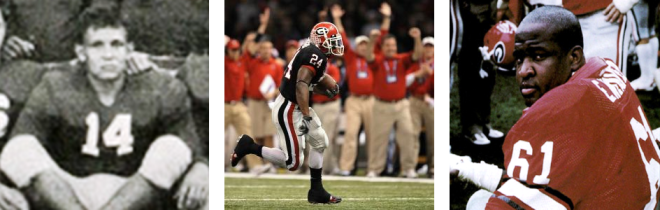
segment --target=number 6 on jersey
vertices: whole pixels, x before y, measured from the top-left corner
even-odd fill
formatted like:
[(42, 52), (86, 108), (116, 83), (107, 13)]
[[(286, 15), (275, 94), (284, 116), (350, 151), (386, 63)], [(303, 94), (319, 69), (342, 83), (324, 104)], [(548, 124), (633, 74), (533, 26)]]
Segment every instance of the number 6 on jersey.
[[(132, 146), (134, 139), (131, 133), (131, 114), (117, 114), (103, 134), (103, 141), (106, 147), (117, 147), (117, 155), (119, 156), (131, 153), (133, 150)], [(86, 118), (86, 122), (88, 129), (85, 143), (82, 148), (83, 153), (98, 157), (100, 153), (98, 147), (99, 131), (100, 123), (98, 114), (92, 111)]]

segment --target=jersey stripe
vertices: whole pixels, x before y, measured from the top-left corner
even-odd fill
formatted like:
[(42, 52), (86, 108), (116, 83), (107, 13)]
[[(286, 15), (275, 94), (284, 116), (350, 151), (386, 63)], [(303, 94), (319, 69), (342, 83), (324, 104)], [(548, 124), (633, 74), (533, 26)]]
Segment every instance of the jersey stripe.
[(514, 179), (510, 179), (501, 186), (497, 191), (507, 196), (514, 196), (523, 202), (527, 205), (535, 209), (560, 210), (566, 210), (567, 208), (563, 205), (547, 195), (543, 193), (538, 189), (529, 188), (520, 183)]
[(287, 133), (288, 131), (284, 118), (286, 111), (287, 106), (289, 102), (287, 100), (283, 100), (285, 101), (280, 105), (278, 112), (278, 121), (279, 125), (284, 133), (285, 143), (286, 141), (287, 155), (287, 159), (285, 162), (288, 168), (291, 164), (293, 159), (292, 154), (292, 146), (290, 142), (290, 135)]
[[(295, 154), (295, 159), (293, 159), (294, 165), (288, 170), (293, 171), (297, 170), (298, 166), (299, 166), (299, 162), (298, 160), (300, 156), (299, 151), (298, 138), (295, 132), (293, 124), (293, 112), (295, 108), (295, 104), (293, 103), (289, 103), (288, 111), (287, 115), (288, 123), (291, 139), (293, 142), (294, 146)], [(290, 152), (293, 154), (294, 152)]]
[(316, 75), (316, 71), (313, 66), (309, 65), (301, 65), (301, 69), (303, 67), (305, 67), (310, 70), (313, 74), (314, 75)]

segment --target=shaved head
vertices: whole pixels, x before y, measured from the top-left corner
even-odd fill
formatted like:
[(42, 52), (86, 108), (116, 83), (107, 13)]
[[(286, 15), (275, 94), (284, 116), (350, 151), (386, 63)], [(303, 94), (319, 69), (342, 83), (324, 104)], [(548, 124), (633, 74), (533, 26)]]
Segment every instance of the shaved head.
[[(584, 47), (583, 42), (583, 37), (580, 24), (576, 16), (568, 10), (564, 8), (556, 6), (543, 6), (532, 11), (524, 18), (520, 24), (519, 29), (531, 24), (539, 24), (544, 25), (546, 32), (551, 34), (553, 39), (560, 47), (564, 52), (576, 46)], [(524, 33), (525, 31), (518, 30)]]
[(513, 54), (516, 61), (516, 78), (520, 86), (520, 89), (527, 106), (531, 106), (534, 103), (546, 93), (556, 87), (565, 83), (570, 79), (571, 75), (585, 64), (585, 60), (583, 52), (583, 38), (579, 22), (575, 16), (569, 11), (563, 8), (554, 6), (544, 6), (533, 11), (526, 17), (523, 20), (517, 30), (515, 40), (515, 46)]

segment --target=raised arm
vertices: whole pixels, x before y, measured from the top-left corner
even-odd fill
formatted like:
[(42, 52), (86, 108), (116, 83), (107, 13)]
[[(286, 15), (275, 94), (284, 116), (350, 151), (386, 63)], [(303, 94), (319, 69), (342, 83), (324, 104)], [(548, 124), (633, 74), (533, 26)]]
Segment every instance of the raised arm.
[(383, 20), (381, 24), (381, 30), (388, 31), (389, 31), (391, 23), (391, 15), (392, 13), (390, 5), (388, 3), (384, 2), (385, 3), (382, 3), (380, 8), (379, 10), (380, 12), (383, 16)]
[(349, 59), (354, 57), (355, 55), (353, 49), (350, 44), (348, 36), (347, 37), (345, 29), (343, 26), (341, 19), (345, 13), (345, 11), (339, 5), (335, 4), (330, 9), (334, 24), (337, 26), (339, 32), (341, 33), (342, 37), (342, 41), (345, 49), (344, 54), (344, 59), (350, 57)]
[(251, 32), (247, 34), (243, 42), (242, 48), (243, 52), (247, 52), (250, 56), (254, 55), (257, 49), (257, 45), (255, 41), (257, 34), (253, 32)]
[(409, 30), (409, 35), (413, 38), (415, 43), (414, 46), (414, 50), (412, 55), (412, 59), (413, 61), (417, 61), (420, 57), (421, 58), (423, 50), (423, 47), (421, 39), (421, 32), (419, 29), (419, 28), (414, 27)]
[(331, 16), (332, 14), (334, 24), (336, 25), (340, 33), (344, 33), (345, 31), (341, 19), (345, 12), (341, 7), (340, 5), (336, 4), (334, 4), (331, 8)]
[[(366, 58), (367, 62), (371, 62), (374, 61), (375, 57), (374, 51), (375, 45), (379, 36), (380, 36), (380, 31), (375, 29), (370, 32), (370, 39), (367, 46), (367, 51)], [(421, 42), (420, 40), (420, 44), (421, 46)]]
[(264, 12), (265, 13), (260, 14), (259, 17), (260, 24), (257, 30), (257, 33), (252, 32), (247, 35), (243, 43), (243, 51), (247, 50), (247, 51), (250, 55), (254, 55), (257, 51), (258, 47), (257, 43), (266, 31), (269, 20), (270, 15), (270, 11), (267, 7)]
[(265, 34), (269, 20), (270, 16), (270, 9), (268, 8), (266, 8), (263, 13), (259, 15), (260, 24), (258, 30), (256, 31), (260, 34)]

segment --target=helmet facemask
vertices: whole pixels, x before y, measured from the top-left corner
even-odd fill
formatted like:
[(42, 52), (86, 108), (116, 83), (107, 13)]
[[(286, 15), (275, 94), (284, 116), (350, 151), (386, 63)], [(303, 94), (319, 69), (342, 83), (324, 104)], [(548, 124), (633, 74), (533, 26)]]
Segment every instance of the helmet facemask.
[(325, 54), (329, 55), (331, 54), (337, 56), (343, 56), (344, 48), (342, 38), (340, 34), (335, 34), (328, 38), (329, 31), (325, 27), (320, 29), (326, 29), (326, 31), (319, 31), (318, 29), (312, 32), (310, 36), (310, 42), (315, 45), (319, 47)]
[(333, 37), (326, 38), (324, 44), (323, 42), (323, 47), (325, 47), (332, 55), (339, 56), (343, 56), (344, 50), (344, 48), (341, 35), (338, 34)]

